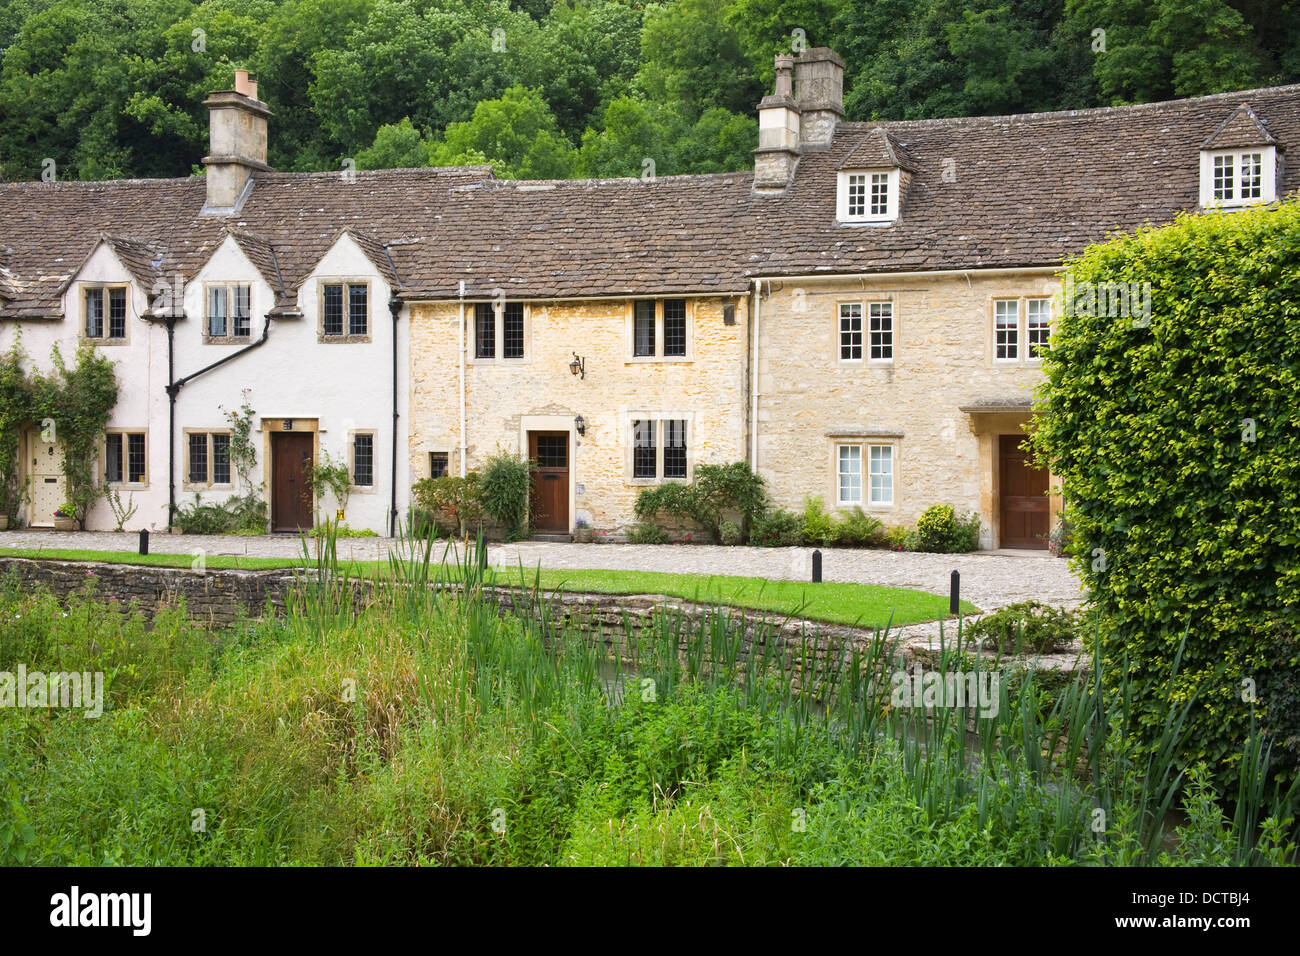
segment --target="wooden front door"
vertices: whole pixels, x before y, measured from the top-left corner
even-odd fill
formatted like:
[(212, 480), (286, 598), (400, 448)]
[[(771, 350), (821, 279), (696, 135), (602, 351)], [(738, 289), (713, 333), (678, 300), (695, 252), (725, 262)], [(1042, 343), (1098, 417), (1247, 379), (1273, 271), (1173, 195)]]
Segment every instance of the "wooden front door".
[(308, 432), (276, 433), (271, 434), (272, 479), (271, 484), (272, 510), (271, 519), (273, 531), (293, 531), (313, 528), (313, 511), (308, 478), (313, 454), (313, 434)]
[(31, 462), (31, 479), (30, 494), (31, 510), (27, 523), (34, 527), (53, 527), (55, 511), (65, 502), (66, 497), (62, 450), (56, 443), (43, 441), (40, 429), (33, 425), (24, 437), (24, 445)]
[(563, 534), (569, 532), (569, 437), (567, 432), (528, 432), (529, 457), (535, 465), (530, 504), (532, 527), (538, 532)]
[(1000, 447), (999, 462), (1001, 546), (1009, 548), (1044, 549), (1048, 546), (1046, 538), (1049, 531), (1049, 476), (1047, 471), (1032, 465), (1027, 452), (1019, 447), (1027, 439), (1024, 434), (999, 436)]

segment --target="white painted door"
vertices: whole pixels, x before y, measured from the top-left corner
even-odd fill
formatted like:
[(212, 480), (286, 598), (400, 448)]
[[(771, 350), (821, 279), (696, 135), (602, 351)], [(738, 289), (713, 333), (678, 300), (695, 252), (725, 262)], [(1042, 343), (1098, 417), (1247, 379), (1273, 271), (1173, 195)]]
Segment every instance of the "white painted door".
[(53, 527), (55, 512), (65, 501), (65, 477), (62, 470), (62, 454), (56, 443), (42, 441), (40, 432), (34, 429), (29, 432), (28, 445), (32, 464), (30, 493), (31, 509), (29, 524), (34, 527)]

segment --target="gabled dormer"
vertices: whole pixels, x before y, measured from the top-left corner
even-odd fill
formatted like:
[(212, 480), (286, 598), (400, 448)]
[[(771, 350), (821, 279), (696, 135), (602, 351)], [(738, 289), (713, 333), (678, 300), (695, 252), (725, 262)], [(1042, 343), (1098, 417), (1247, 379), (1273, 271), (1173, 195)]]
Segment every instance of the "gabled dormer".
[(1235, 109), (1201, 145), (1199, 203), (1202, 208), (1237, 208), (1271, 202), (1277, 199), (1277, 185), (1280, 180), (1281, 149), (1249, 105), (1243, 103)]
[(850, 152), (838, 169), (836, 217), (840, 223), (889, 223), (897, 220), (913, 169), (902, 148), (886, 131), (879, 127), (870, 131)]

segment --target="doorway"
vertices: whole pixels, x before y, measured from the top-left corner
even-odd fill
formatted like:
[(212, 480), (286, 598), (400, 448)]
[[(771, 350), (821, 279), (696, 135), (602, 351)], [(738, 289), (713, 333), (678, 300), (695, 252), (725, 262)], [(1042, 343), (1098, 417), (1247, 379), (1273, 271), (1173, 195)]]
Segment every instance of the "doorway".
[(28, 429), (23, 444), (31, 463), (30, 510), (28, 525), (34, 527), (53, 527), (55, 512), (64, 502), (66, 496), (63, 457), (55, 442), (43, 442), (40, 430), (34, 426)]
[(1046, 549), (1050, 515), (1049, 472), (1033, 465), (1027, 452), (1020, 447), (1027, 437), (1023, 434), (999, 435), (1000, 545), (1005, 548)]
[(532, 492), (530, 498), (530, 510), (533, 529), (541, 533), (564, 534), (569, 532), (569, 482), (570, 474), (569, 433), (556, 431), (529, 431), (528, 436), (528, 454), (535, 467), (532, 478)]
[(309, 432), (273, 432), (271, 436), (272, 479), (271, 484), (271, 517), (272, 531), (289, 532), (313, 528), (313, 512), (309, 478), (309, 473), (312, 463), (314, 435)]

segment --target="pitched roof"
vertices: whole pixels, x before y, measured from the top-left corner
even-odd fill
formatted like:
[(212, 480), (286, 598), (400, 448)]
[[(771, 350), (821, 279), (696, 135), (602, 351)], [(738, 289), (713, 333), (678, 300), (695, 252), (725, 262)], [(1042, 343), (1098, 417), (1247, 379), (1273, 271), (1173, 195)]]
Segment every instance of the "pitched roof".
[[(1300, 141), (1300, 85), (1144, 105), (1013, 116), (840, 124), (828, 149), (802, 153), (792, 184), (778, 196), (754, 196), (751, 173), (596, 180), (500, 181), (485, 167), (316, 173), (259, 172), (243, 210), (229, 220), (199, 216), (206, 195), (203, 178), (76, 183), (21, 183), (0, 186), (0, 315), (57, 315), (63, 288), (103, 234), (135, 276), (148, 279), (161, 252), (160, 273), (193, 276), (229, 233), (282, 297), (276, 308), (292, 309), (298, 287), (343, 232), (350, 235), (404, 299), (455, 298), (463, 279), (468, 298), (490, 298), (499, 288), (515, 299), (743, 292), (757, 276), (1055, 266), (1113, 231), (1166, 222), (1198, 205), (1199, 151), (1206, 142), (1227, 142), (1256, 126), (1283, 147)], [(901, 216), (891, 224), (840, 224), (835, 221), (837, 173), (846, 162), (904, 166), (913, 172)], [(1300, 188), (1300, 169), (1285, 169), (1283, 193)]]
[(1206, 150), (1223, 149), (1245, 146), (1271, 145), (1277, 142), (1248, 104), (1242, 103), (1224, 121), (1206, 141), (1202, 143), (1201, 148)]

